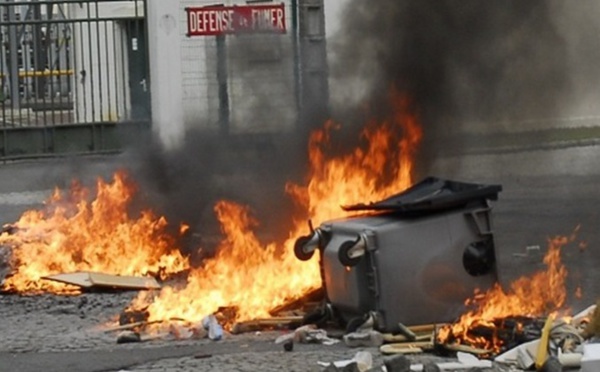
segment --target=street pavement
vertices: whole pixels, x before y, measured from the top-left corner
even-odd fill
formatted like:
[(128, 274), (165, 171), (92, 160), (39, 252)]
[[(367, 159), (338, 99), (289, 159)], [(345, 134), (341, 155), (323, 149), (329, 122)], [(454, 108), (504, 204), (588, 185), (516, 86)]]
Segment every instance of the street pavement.
[[(331, 361), (351, 358), (358, 350), (342, 346), (297, 345), (293, 352), (286, 352), (272, 342), (279, 333), (268, 333), (231, 336), (220, 342), (159, 340), (136, 344), (116, 345), (115, 335), (102, 332), (98, 327), (113, 320), (129, 302), (134, 293), (108, 294), (92, 293), (73, 297), (0, 295), (0, 371), (270, 371), (321, 371), (316, 361)], [(563, 250), (563, 260), (569, 272), (568, 282), (569, 304), (574, 310), (582, 309), (594, 302), (600, 292), (600, 266), (598, 216), (600, 168), (597, 164), (600, 146), (564, 146), (560, 148), (528, 151), (524, 149), (508, 152), (445, 157), (436, 161), (430, 170), (431, 175), (466, 181), (503, 184), (503, 189), (493, 211), (498, 271), (501, 282), (506, 285), (519, 276), (543, 269), (541, 262), (549, 236), (569, 235), (579, 226), (575, 244)], [(24, 210), (40, 206), (44, 199), (55, 186), (66, 187), (74, 177), (90, 183), (97, 176), (108, 177), (117, 169), (132, 165), (121, 155), (19, 162), (0, 165), (0, 223), (14, 222)], [(373, 353), (376, 365), (381, 365), (383, 358), (375, 349), (366, 349)], [(580, 299), (574, 295), (577, 286), (583, 290)], [(585, 249), (580, 249), (580, 241), (585, 243)]]

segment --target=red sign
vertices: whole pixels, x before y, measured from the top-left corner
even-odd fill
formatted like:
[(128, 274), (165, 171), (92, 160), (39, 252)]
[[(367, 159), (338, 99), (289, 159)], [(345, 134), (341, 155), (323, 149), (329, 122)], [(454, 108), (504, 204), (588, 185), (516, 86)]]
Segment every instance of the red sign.
[(221, 6), (197, 7), (186, 8), (188, 23), (188, 36), (213, 36), (226, 34), (247, 33), (259, 32), (266, 33), (286, 33), (285, 12), (285, 8), (283, 3), (276, 5)]

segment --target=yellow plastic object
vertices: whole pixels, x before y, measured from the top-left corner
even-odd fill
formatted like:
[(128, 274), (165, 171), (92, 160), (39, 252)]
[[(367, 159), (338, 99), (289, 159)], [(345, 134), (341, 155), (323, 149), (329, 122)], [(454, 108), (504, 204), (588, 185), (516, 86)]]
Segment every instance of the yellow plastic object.
[(540, 341), (537, 352), (535, 363), (536, 370), (541, 369), (546, 360), (548, 356), (548, 346), (550, 333), (555, 317), (554, 315), (550, 315), (547, 319), (543, 328)]

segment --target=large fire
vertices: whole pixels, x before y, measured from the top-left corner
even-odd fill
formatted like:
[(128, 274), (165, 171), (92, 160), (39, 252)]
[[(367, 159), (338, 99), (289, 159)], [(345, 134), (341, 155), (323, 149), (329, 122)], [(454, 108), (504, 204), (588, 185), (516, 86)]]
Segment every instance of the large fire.
[(575, 239), (575, 234), (568, 237), (560, 236), (549, 239), (547, 252), (543, 261), (547, 268), (530, 276), (521, 277), (512, 283), (507, 291), (503, 290), (498, 284), (486, 292), (477, 294), (471, 299), (467, 301), (467, 306), (474, 308), (463, 315), (457, 322), (441, 329), (438, 335), (439, 341), (443, 343), (451, 342), (464, 344), (487, 350), (493, 353), (499, 353), (505, 345), (503, 340), (495, 334), (490, 337), (485, 337), (477, 334), (477, 329), (484, 328), (493, 330), (497, 328), (498, 322), (511, 317), (519, 318), (555, 315), (565, 305), (566, 295), (565, 281), (567, 276), (567, 271), (560, 258), (561, 249)]
[[(288, 300), (299, 297), (308, 291), (321, 286), (321, 280), (317, 254), (309, 261), (302, 263), (297, 260), (293, 252), (294, 239), (307, 232), (306, 220), (296, 221), (286, 241), (282, 243), (261, 244), (252, 230), (256, 222), (250, 217), (248, 208), (226, 201), (221, 201), (214, 207), (225, 237), (215, 257), (205, 261), (202, 266), (190, 274), (186, 285), (183, 289), (166, 288), (156, 297), (152, 299), (145, 294), (141, 295), (133, 306), (137, 308), (148, 306), (151, 320), (161, 320), (175, 317), (197, 322), (222, 307), (236, 308), (236, 321), (268, 316), (270, 310)], [(380, 123), (370, 122), (362, 132), (363, 146), (344, 156), (332, 158), (327, 156), (326, 151), (332, 132), (340, 126), (329, 121), (323, 129), (313, 133), (309, 141), (310, 176), (307, 186), (288, 185), (287, 190), (306, 211), (307, 218), (316, 223), (338, 217), (342, 214), (341, 205), (376, 200), (397, 192), (411, 185), (411, 167), (422, 133), (415, 117), (408, 112), (408, 101), (393, 94), (394, 109), (393, 116)]]
[(135, 188), (123, 172), (117, 172), (110, 184), (102, 180), (97, 180), (95, 200), (90, 201), (90, 190), (75, 182), (67, 193), (56, 190), (46, 202), (45, 209), (26, 211), (21, 218), (0, 235), (0, 245), (11, 246), (11, 259), (12, 275), (5, 280), (4, 289), (20, 292), (33, 293), (44, 291), (59, 293), (72, 292), (75, 288), (46, 280), (40, 280), (43, 276), (80, 271), (92, 271), (124, 275), (167, 274), (177, 272), (188, 268), (188, 262), (174, 246), (174, 240), (166, 232), (167, 223), (164, 218), (158, 217), (148, 210), (143, 211), (135, 218), (131, 218), (129, 212)]
[[(224, 236), (214, 257), (204, 260), (200, 268), (190, 269), (186, 284), (176, 287), (165, 286), (159, 293), (141, 293), (131, 306), (135, 309), (146, 308), (152, 321), (179, 318), (195, 322), (223, 307), (235, 309), (234, 320), (238, 321), (267, 316), (271, 309), (322, 285), (317, 254), (308, 262), (301, 262), (294, 256), (294, 239), (307, 232), (307, 220), (319, 223), (343, 215), (341, 206), (377, 200), (398, 192), (410, 186), (413, 161), (422, 133), (414, 115), (409, 112), (409, 101), (395, 93), (391, 93), (392, 115), (381, 122), (372, 121), (366, 125), (361, 135), (361, 145), (345, 155), (333, 157), (327, 154), (330, 139), (341, 126), (331, 121), (311, 135), (309, 145), (310, 174), (306, 186), (290, 184), (285, 188), (306, 214), (295, 222), (291, 217), (289, 237), (284, 242), (263, 244), (254, 233), (257, 222), (251, 215), (249, 208), (230, 201), (219, 201), (214, 208)], [(27, 211), (11, 231), (0, 235), (0, 243), (12, 247), (13, 274), (5, 284), (5, 288), (21, 292), (51, 291), (58, 292), (65, 291), (66, 286), (39, 279), (47, 275), (80, 271), (95, 271), (125, 275), (178, 272), (189, 267), (188, 260), (179, 254), (172, 239), (165, 233), (166, 221), (145, 210), (137, 219), (130, 219), (128, 211), (134, 191), (122, 173), (118, 173), (111, 184), (98, 180), (96, 199), (89, 202), (89, 191), (76, 185), (67, 193), (56, 192), (43, 211)]]

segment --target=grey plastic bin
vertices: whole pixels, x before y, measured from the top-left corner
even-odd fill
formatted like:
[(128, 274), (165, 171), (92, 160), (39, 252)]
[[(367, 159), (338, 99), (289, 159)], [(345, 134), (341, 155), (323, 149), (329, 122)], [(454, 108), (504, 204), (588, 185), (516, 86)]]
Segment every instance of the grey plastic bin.
[(396, 331), (398, 323), (410, 325), (452, 321), (464, 311), (464, 303), (477, 289), (486, 290), (497, 281), (490, 201), (496, 199), (502, 186), (471, 184), (432, 178), (428, 178), (404, 192), (378, 203), (347, 207), (352, 210), (373, 210), (378, 214), (324, 222), (308, 236), (299, 238), (296, 245), (296, 255), (301, 259), (308, 259), (314, 249), (321, 249), (322, 277), (329, 303), (347, 321), (373, 311), (377, 315), (377, 328), (383, 331)]

